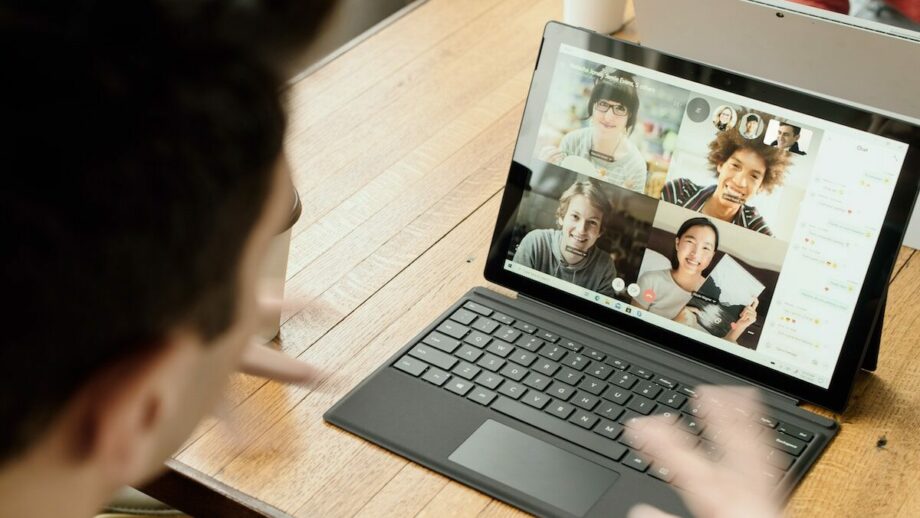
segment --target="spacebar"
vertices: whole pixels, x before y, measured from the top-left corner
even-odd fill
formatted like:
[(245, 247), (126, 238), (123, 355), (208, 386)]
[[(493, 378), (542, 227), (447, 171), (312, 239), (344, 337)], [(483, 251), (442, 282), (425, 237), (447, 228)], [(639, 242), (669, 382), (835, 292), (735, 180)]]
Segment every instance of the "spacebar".
[(499, 397), (497, 401), (491, 406), (494, 410), (524, 422), (551, 434), (571, 442), (575, 444), (617, 461), (622, 458), (627, 450), (624, 446), (597, 435), (583, 430), (571, 424), (517, 402), (505, 397)]

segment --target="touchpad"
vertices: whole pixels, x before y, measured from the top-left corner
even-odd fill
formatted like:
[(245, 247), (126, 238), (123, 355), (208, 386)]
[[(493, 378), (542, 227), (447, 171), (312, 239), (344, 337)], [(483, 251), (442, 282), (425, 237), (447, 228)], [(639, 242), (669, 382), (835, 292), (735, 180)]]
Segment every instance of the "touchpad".
[(550, 444), (492, 420), (487, 420), (449, 456), (449, 460), (577, 516), (583, 516), (617, 479), (620, 474)]

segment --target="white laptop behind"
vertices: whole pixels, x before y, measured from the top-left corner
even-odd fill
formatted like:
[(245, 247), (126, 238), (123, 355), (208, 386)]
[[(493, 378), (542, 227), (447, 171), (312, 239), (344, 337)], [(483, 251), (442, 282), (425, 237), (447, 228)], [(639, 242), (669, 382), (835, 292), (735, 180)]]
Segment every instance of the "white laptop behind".
[[(920, 50), (920, 33), (913, 31), (778, 0), (636, 0), (636, 15), (643, 44), (664, 52), (810, 91), (816, 95), (844, 100), (851, 104), (871, 107), (918, 124), (920, 121), (920, 69), (916, 65)], [(920, 250), (920, 211), (914, 211), (903, 244)]]

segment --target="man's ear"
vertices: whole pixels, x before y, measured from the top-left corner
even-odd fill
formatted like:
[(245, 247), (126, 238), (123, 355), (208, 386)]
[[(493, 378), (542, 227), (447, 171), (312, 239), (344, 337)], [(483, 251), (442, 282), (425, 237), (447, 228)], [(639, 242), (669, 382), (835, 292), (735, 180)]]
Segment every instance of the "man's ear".
[(175, 411), (195, 363), (197, 344), (189, 337), (173, 336), (108, 366), (94, 376), (77, 397), (73, 423), (78, 433), (74, 434), (73, 451), (75, 459), (79, 462), (93, 465), (95, 471), (105, 478), (115, 487), (136, 482), (149, 475), (153, 466), (160, 460), (157, 456), (162, 448), (164, 424)]

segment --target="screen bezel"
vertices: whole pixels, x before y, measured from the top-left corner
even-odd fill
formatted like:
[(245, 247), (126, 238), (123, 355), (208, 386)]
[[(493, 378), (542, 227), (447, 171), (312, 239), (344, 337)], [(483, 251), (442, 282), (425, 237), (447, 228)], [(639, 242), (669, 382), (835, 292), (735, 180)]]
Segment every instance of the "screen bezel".
[[(841, 412), (845, 407), (871, 337), (920, 184), (920, 128), (904, 122), (786, 87), (709, 66), (556, 22), (549, 22), (546, 26), (494, 232), (484, 273), (487, 280), (543, 302), (733, 374), (795, 398)], [(832, 122), (908, 144), (909, 148), (888, 209), (831, 381), (827, 389), (742, 358), (633, 317), (625, 315), (506, 270), (504, 266), (512, 230), (523, 194), (528, 189), (535, 134), (540, 124), (561, 44), (566, 44), (660, 72), (816, 117)]]

